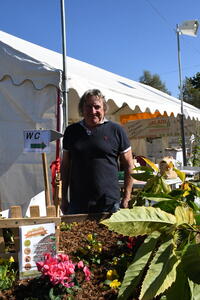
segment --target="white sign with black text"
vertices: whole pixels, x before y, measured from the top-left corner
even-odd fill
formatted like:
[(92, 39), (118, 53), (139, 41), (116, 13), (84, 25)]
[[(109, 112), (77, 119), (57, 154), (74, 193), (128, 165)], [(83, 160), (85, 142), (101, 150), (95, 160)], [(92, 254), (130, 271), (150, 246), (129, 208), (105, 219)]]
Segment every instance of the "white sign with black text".
[(49, 153), (50, 151), (50, 145), (49, 147), (50, 139), (50, 131), (48, 130), (24, 130), (24, 152), (32, 152), (45, 153), (43, 152)]

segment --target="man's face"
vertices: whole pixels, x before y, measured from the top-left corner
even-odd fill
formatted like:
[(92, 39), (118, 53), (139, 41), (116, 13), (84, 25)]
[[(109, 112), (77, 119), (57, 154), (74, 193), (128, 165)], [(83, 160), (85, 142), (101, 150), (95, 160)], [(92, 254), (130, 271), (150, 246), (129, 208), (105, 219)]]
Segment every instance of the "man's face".
[(83, 115), (85, 122), (88, 127), (94, 127), (101, 123), (104, 118), (105, 113), (104, 112), (103, 102), (102, 99), (97, 96), (90, 96), (86, 101), (86, 102), (83, 106)]

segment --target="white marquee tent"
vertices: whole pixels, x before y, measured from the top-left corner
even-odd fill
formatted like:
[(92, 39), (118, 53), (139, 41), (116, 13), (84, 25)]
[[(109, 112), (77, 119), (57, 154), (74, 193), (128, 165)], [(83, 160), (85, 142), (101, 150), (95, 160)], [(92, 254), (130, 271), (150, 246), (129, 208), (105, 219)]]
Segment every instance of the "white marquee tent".
[[(1, 144), (0, 151), (1, 156), (0, 167), (0, 200), (2, 209), (6, 209), (12, 205), (20, 205), (26, 207), (32, 197), (40, 192), (44, 189), (44, 184), (41, 157), (38, 153), (24, 153), (24, 149), (23, 130), (29, 130), (42, 128), (55, 130), (57, 126), (57, 107), (58, 91), (61, 87), (62, 69), (62, 55), (11, 35), (4, 32), (0, 31), (0, 140)], [(128, 114), (138, 112), (152, 112), (159, 111), (162, 115), (165, 111), (169, 116), (172, 112), (176, 117), (180, 112), (180, 101), (177, 99), (155, 89), (88, 64), (69, 57), (67, 57), (68, 101), (69, 121), (73, 122), (79, 119), (77, 108), (79, 98), (88, 88), (97, 88), (102, 91), (109, 103), (109, 113), (108, 117), (113, 120), (119, 121), (120, 114)], [(186, 103), (184, 105), (185, 115), (192, 119), (200, 119), (200, 110)], [(48, 159), (49, 165), (55, 158), (55, 141), (51, 145), (51, 151), (48, 155)]]

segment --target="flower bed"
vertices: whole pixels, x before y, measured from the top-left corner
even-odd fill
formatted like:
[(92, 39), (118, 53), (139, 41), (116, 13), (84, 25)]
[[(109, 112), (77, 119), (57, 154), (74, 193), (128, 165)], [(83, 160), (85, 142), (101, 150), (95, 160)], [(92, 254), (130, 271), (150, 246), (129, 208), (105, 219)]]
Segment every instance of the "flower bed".
[[(75, 264), (80, 264), (80, 260), (86, 266), (91, 274), (90, 278), (85, 279), (85, 273), (78, 270), (76, 274), (76, 284), (74, 288), (74, 295), (70, 295), (71, 291), (65, 289), (64, 293), (57, 299), (102, 299), (116, 299), (121, 282), (128, 264), (134, 251), (136, 250), (135, 239), (131, 239), (120, 235), (110, 231), (105, 226), (94, 220), (87, 220), (76, 223), (62, 223), (60, 235), (60, 241), (59, 246), (61, 253), (67, 254), (72, 262)], [(37, 278), (29, 280), (25, 280), (17, 281), (12, 289), (4, 290), (0, 292), (0, 299), (23, 300), (51, 299), (49, 296), (50, 284), (47, 278)], [(62, 290), (57, 290), (58, 295)]]

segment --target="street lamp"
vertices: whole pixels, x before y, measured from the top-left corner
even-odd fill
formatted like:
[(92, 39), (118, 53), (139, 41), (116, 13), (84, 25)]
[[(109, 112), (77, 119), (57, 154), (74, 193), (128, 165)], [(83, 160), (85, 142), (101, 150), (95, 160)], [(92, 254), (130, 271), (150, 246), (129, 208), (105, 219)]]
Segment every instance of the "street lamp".
[(185, 140), (184, 125), (184, 119), (183, 100), (182, 80), (181, 66), (180, 47), (180, 36), (181, 34), (196, 37), (199, 25), (198, 21), (196, 20), (192, 20), (190, 21), (186, 21), (181, 24), (182, 25), (177, 25), (176, 30), (177, 35), (178, 53), (178, 57), (179, 77), (179, 88), (180, 92), (181, 108), (181, 114), (180, 123), (181, 133), (182, 145), (183, 161), (183, 165), (186, 166), (187, 165), (186, 152)]

